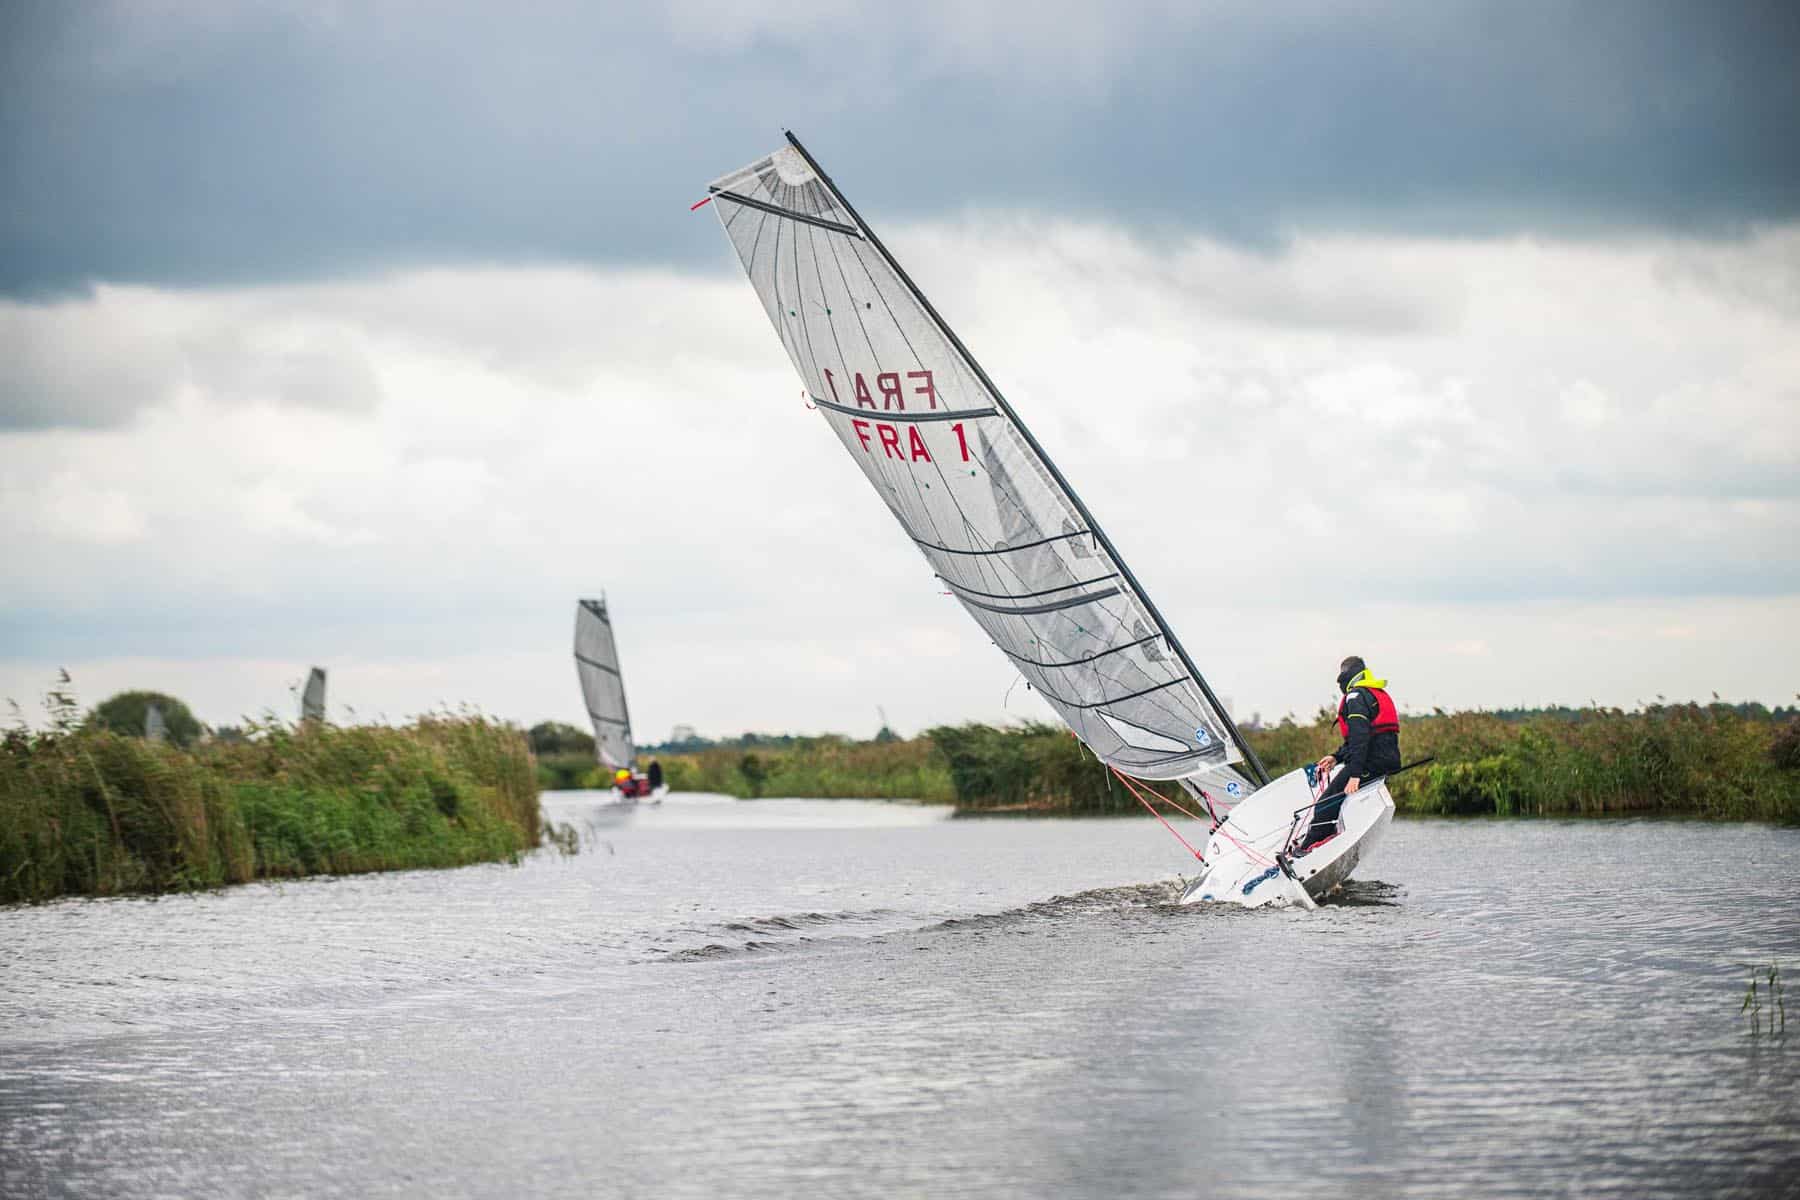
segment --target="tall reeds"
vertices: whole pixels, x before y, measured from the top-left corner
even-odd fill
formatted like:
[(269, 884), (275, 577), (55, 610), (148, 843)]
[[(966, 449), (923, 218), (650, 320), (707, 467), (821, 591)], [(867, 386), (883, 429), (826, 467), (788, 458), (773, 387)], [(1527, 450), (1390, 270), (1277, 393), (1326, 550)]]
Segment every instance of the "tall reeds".
[[(1561, 710), (1523, 718), (1482, 712), (1440, 713), (1403, 720), (1402, 749), (1406, 760), (1434, 757), (1437, 761), (1393, 780), (1396, 804), (1404, 812), (1453, 815), (1659, 814), (1800, 822), (1800, 756), (1793, 748), (1796, 727), (1726, 705), (1657, 705), (1634, 713), (1615, 709)], [(974, 723), (934, 728), (921, 738), (880, 744), (828, 737), (744, 749), (723, 747), (664, 760), (671, 787), (744, 796), (908, 797), (982, 809), (1018, 808), (1100, 812), (1137, 810), (1137, 803), (1063, 727), (1040, 723), (1001, 727)], [(1319, 758), (1338, 744), (1329, 712), (1306, 723), (1288, 721), (1246, 735), (1271, 771), (1278, 774)]]
[(247, 741), (203, 745), (190, 751), (96, 728), (9, 732), (0, 743), (0, 902), (208, 887), (257, 878), (441, 866), (515, 858), (542, 836), (534, 764), (520, 731), (477, 715), (424, 717), (407, 726), (261, 725)]
[(802, 738), (786, 746), (720, 747), (693, 754), (661, 758), (668, 786), (677, 791), (707, 791), (748, 798), (767, 797), (910, 799), (946, 803), (958, 800), (950, 769), (936, 745), (928, 738), (886, 742), (856, 742), (840, 736)]

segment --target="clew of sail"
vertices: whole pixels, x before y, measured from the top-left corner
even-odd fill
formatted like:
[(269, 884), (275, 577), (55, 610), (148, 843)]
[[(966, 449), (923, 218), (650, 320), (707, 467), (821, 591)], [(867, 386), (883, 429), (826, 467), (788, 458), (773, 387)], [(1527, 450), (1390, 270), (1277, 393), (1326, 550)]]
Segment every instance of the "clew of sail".
[(326, 673), (323, 668), (313, 667), (304, 686), (301, 697), (301, 721), (324, 721), (326, 713)]
[(611, 768), (630, 768), (635, 755), (615, 640), (604, 599), (578, 601), (574, 639), (574, 658), (587, 710), (593, 724), (597, 756), (600, 762)]
[[(1183, 779), (1222, 812), (1254, 787), (1235, 765), (1247, 759), (1235, 727), (1101, 530), (974, 359), (815, 162), (790, 134), (789, 145), (711, 184), (712, 204), (809, 396), (946, 588), (1084, 743), (1103, 761), (1139, 779)], [(1248, 766), (1264, 777), (1252, 754)]]

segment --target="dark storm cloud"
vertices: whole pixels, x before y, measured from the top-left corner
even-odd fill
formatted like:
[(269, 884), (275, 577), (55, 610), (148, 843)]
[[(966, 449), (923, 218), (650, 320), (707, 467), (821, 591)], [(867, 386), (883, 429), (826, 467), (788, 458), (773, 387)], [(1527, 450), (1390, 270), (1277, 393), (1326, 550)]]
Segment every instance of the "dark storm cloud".
[(934, 215), (972, 203), (1023, 205), (1262, 242), (1297, 227), (1462, 231), (1669, 229), (1712, 233), (1799, 215), (1800, 6), (1777, 3), (1452, 3), (1325, 7), (1247, 5), (1235, 12), (1082, 8), (820, 3), (811, 17), (746, 15), (739, 5), (357, 5), (81, 6), (23, 0), (0, 15), (0, 290), (36, 296), (96, 279), (180, 284), (274, 280), (446, 261), (716, 262), (717, 246), (685, 214), (707, 180), (773, 146), (790, 122), (877, 221)]

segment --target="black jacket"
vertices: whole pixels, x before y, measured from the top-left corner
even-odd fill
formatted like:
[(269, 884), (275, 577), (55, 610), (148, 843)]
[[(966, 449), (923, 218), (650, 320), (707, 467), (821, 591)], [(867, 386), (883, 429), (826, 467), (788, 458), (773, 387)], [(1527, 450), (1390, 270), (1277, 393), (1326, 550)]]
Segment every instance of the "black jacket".
[(1376, 732), (1371, 729), (1377, 715), (1378, 703), (1366, 688), (1354, 687), (1343, 704), (1342, 711), (1348, 732), (1333, 756), (1345, 768), (1346, 776), (1363, 780), (1397, 771), (1401, 766), (1398, 731)]

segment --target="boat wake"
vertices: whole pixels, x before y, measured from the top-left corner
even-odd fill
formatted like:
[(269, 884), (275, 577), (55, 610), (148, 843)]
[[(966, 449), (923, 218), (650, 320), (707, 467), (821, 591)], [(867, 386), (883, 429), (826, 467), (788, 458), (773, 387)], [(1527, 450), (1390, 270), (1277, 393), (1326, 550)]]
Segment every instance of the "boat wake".
[[(920, 924), (894, 921), (906, 915), (891, 909), (829, 913), (812, 912), (740, 919), (693, 931), (708, 939), (703, 944), (654, 951), (657, 957), (640, 961), (670, 963), (712, 961), (782, 952), (826, 949), (851, 941), (859, 942), (924, 933), (1025, 930), (1032, 925), (1098, 919), (1122, 919), (1154, 923), (1176, 920), (1260, 919), (1280, 909), (1248, 909), (1232, 905), (1181, 905), (1186, 881), (1178, 879), (1090, 890), (1043, 900), (993, 913), (960, 915)], [(1404, 891), (1397, 885), (1376, 881), (1350, 880), (1330, 895), (1324, 905), (1351, 907), (1397, 907)]]

